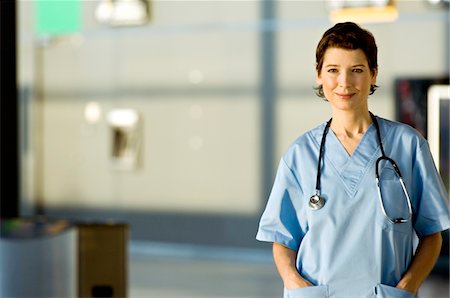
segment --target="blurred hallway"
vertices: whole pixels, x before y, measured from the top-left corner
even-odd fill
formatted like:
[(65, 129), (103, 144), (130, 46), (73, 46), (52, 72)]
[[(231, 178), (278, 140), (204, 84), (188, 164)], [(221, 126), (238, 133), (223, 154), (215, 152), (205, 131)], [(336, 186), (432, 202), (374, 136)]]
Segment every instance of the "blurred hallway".
[[(39, 1), (1, 1), (2, 73), (2, 120), (1, 147), (4, 173), (0, 214), (5, 218), (50, 218), (92, 223), (126, 223), (130, 229), (128, 297), (282, 297), (282, 285), (273, 263), (269, 247), (254, 240), (257, 224), (266, 204), (280, 158), (295, 138), (329, 118), (329, 104), (317, 98), (313, 88), (317, 85), (314, 52), (324, 30), (330, 26), (334, 9), (333, 0), (305, 1), (153, 1), (149, 0)], [(384, 1), (387, 9), (396, 13), (396, 20), (360, 20), (378, 38), (380, 74), (376, 83), (381, 87), (371, 99), (371, 111), (383, 117), (408, 123), (426, 136), (428, 121), (443, 120), (434, 147), (440, 150), (440, 159), (435, 160), (449, 191), (450, 177), (448, 168), (449, 144), (448, 136), (450, 101), (444, 98), (441, 110), (428, 117), (428, 87), (435, 85), (449, 85), (450, 13), (448, 0)], [(449, 297), (447, 278), (429, 278), (419, 297)], [(98, 12), (114, 12), (115, 17), (127, 15), (126, 4), (138, 6), (145, 17), (140, 24), (118, 23)], [(381, 0), (359, 2), (379, 16)], [(97, 258), (91, 267), (102, 268)], [(36, 254), (27, 254), (45, 262)], [(119, 274), (124, 270), (107, 270)]]
[[(254, 297), (282, 297), (282, 285), (272, 261), (270, 253), (264, 250), (216, 248), (200, 247), (185, 245), (169, 245), (155, 243), (157, 244), (138, 245), (132, 244), (130, 249), (129, 284), (129, 298), (154, 297)], [(444, 298), (449, 297), (449, 281), (444, 277), (431, 275), (422, 287), (419, 294), (419, 298)]]

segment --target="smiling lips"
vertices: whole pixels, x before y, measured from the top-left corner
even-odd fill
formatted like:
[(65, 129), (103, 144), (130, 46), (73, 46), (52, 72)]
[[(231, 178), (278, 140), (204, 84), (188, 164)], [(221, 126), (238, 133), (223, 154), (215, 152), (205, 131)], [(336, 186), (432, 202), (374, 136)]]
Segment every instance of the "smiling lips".
[(355, 93), (343, 93), (345, 94), (338, 93), (334, 93), (341, 99), (350, 99), (351, 97), (355, 95)]

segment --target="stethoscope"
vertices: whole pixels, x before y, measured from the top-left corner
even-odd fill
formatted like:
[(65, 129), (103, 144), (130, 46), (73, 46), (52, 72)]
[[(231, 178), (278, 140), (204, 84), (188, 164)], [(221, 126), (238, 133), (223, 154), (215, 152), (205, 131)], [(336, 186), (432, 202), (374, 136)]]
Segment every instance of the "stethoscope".
[[(384, 148), (382, 143), (380, 130), (378, 122), (375, 116), (370, 112), (369, 112), (377, 133), (377, 138), (382, 154), (376, 161), (375, 168), (376, 182), (379, 201), (384, 216), (392, 223), (407, 223), (412, 217), (412, 207), (410, 198), (407, 191), (399, 168), (394, 160), (385, 155)], [(389, 162), (392, 166), (395, 172), (398, 177), (406, 199), (408, 207), (408, 218), (391, 218), (387, 213), (385, 209), (381, 193), (380, 186), (379, 165), (382, 160)], [(319, 156), (317, 169), (317, 173), (315, 194), (309, 199), (309, 206), (315, 210), (321, 209), (325, 205), (325, 201), (320, 191), (321, 164), (323, 157), (323, 153), (325, 145), (326, 136), (329, 130), (331, 124), (332, 118), (326, 123), (321, 141), (319, 152)]]

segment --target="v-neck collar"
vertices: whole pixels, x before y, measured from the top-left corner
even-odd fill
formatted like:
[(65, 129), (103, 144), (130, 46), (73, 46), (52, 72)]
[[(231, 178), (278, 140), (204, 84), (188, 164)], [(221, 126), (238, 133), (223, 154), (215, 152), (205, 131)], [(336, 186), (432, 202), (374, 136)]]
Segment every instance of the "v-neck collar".
[(339, 168), (351, 160), (355, 160), (366, 159), (368, 154), (377, 150), (378, 144), (375, 127), (373, 123), (368, 126), (368, 128), (359, 141), (351, 156), (347, 151), (344, 146), (339, 140), (335, 133), (330, 129), (330, 130), (326, 137), (325, 149), (326, 151), (327, 143), (329, 148), (333, 149), (331, 153), (329, 149), (329, 157)]
[[(325, 163), (324, 167), (328, 164), (332, 165), (333, 170), (338, 174), (341, 179), (350, 198), (354, 197), (358, 189), (360, 182), (379, 154), (379, 146), (377, 138), (375, 125), (372, 123), (366, 131), (360, 140), (352, 155), (349, 155), (337, 137), (332, 131), (327, 134), (325, 142), (324, 155), (324, 159)], [(323, 134), (323, 130), (319, 137), (321, 138)]]

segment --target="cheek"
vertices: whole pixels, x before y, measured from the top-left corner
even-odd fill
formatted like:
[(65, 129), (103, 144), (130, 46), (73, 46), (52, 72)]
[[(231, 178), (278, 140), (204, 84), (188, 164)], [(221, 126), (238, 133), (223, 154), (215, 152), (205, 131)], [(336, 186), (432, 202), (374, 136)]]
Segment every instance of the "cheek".
[(321, 81), (323, 82), (321, 84), (325, 87), (332, 87), (336, 84), (336, 80), (334, 80), (334, 79), (330, 77), (324, 76)]
[(372, 81), (370, 77), (359, 77), (361, 78), (357, 78), (355, 81), (356, 84), (364, 88), (364, 89), (368, 88), (370, 89), (371, 84), (372, 86)]

